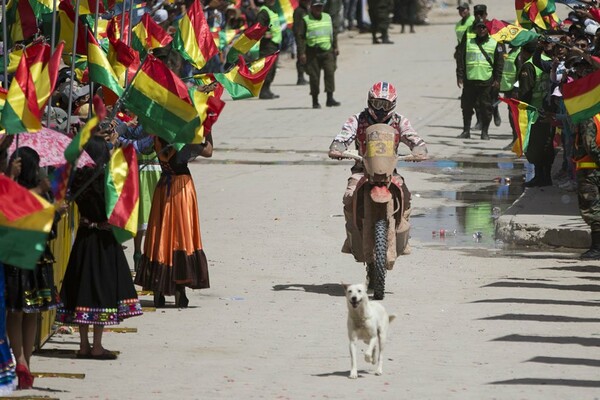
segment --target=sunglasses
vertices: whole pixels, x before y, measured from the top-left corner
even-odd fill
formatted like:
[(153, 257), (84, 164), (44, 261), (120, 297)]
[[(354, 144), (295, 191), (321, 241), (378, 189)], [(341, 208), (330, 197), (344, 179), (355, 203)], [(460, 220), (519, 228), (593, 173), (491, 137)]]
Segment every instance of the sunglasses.
[(373, 109), (377, 110), (390, 111), (394, 109), (394, 104), (390, 101), (383, 99), (373, 99), (370, 101), (370, 105)]

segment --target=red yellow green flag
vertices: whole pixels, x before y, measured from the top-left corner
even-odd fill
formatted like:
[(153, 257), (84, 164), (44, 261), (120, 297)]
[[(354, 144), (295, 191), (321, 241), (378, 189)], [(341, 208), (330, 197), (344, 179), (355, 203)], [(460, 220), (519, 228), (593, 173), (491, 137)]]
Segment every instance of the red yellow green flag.
[(55, 87), (61, 55), (63, 50), (63, 43), (58, 44), (54, 54), (50, 57), (50, 46), (43, 43), (36, 43), (26, 48), (24, 52), (10, 87), (7, 94), (5, 106), (2, 113), (1, 122), (8, 134), (12, 134), (29, 131), (34, 132), (41, 130), (41, 117), (46, 104)]
[(239, 56), (248, 53), (253, 46), (260, 40), (268, 29), (268, 26), (263, 26), (259, 23), (256, 23), (244, 31), (233, 43), (227, 54), (227, 61), (230, 63), (234, 63), (238, 60)]
[(536, 108), (528, 104), (512, 98), (507, 98), (499, 97), (500, 100), (508, 104), (510, 109), (511, 115), (515, 124), (515, 130), (517, 134), (517, 139), (513, 145), (512, 151), (519, 157), (520, 157), (527, 151), (531, 128), (531, 127), (537, 120), (539, 113)]
[[(58, 18), (59, 22), (58, 30), (59, 32), (59, 39), (65, 41), (65, 53), (73, 53), (73, 45), (75, 22), (75, 11), (69, 0), (61, 0), (59, 6)], [(79, 22), (78, 25), (78, 31), (75, 54), (87, 55), (87, 28), (83, 23)]]
[[(98, 1), (98, 10), (96, 9), (96, 0), (79, 0), (79, 14), (81, 15), (94, 14), (98, 11), (98, 13), (102, 15), (105, 11), (103, 1)], [(77, 2), (74, 0), (72, 0), (73, 7)]]
[(493, 19), (485, 22), (491, 37), (500, 43), (511, 43), (512, 46), (521, 46), (530, 41), (535, 39), (539, 36), (536, 32), (527, 30), (521, 27), (507, 23), (506, 22)]
[(600, 112), (600, 69), (583, 77), (562, 85), (561, 90), (566, 109), (573, 123), (578, 123), (592, 117)]
[(6, 6), (6, 18), (8, 30), (8, 34), (10, 39), (9, 43), (13, 43), (29, 39), (37, 33), (38, 31), (36, 16), (32, 7), (29, 1), (9, 0)]
[(515, 0), (515, 8), (517, 16), (517, 20), (522, 27), (529, 29), (536, 26), (542, 29), (552, 29), (557, 28), (560, 23), (560, 20), (556, 14), (556, 9), (554, 0)]
[[(23, 53), (24, 48), (14, 48), (10, 51), (8, 61), (7, 70), (10, 75), (15, 73)], [(0, 57), (0, 72), (4, 72), (3, 57)]]
[(158, 136), (171, 143), (177, 138), (184, 139), (182, 142), (191, 143), (195, 134), (195, 129), (187, 129), (183, 132), (184, 128), (194, 126), (199, 128), (201, 124), (199, 116), (190, 96), (186, 84), (163, 63), (152, 55), (148, 54), (140, 70), (132, 82), (128, 93), (124, 99), (124, 105), (132, 112), (137, 115), (145, 130)]
[(119, 83), (119, 80), (108, 59), (104, 51), (94, 37), (92, 33), (88, 29), (88, 60), (89, 80), (102, 85), (109, 89), (119, 97), (123, 94), (123, 89)]
[(278, 53), (271, 55), (253, 62), (248, 65), (245, 64), (244, 59), (240, 57), (237, 65), (232, 69), (226, 73), (214, 73), (214, 78), (223, 85), (223, 86), (231, 96), (233, 100), (243, 99), (258, 96), (268, 72), (275, 62), (278, 55)]
[(53, 12), (53, 1), (55, 0), (29, 0), (31, 6), (36, 17), (39, 18), (44, 14), (48, 14)]
[(127, 74), (128, 80), (126, 81), (130, 83), (140, 65), (139, 53), (134, 50), (118, 38), (117, 40), (109, 40), (108, 60), (119, 82), (120, 86), (125, 87), (125, 77)]
[(108, 219), (108, 223), (117, 229), (113, 230), (117, 239), (122, 242), (136, 235), (138, 226), (139, 194), (139, 187), (138, 166), (136, 152), (132, 144), (124, 148), (118, 148), (112, 153), (105, 178), (106, 188), (106, 211)]
[(108, 38), (114, 40), (121, 39), (124, 43), (128, 43), (129, 31), (129, 15), (128, 12), (125, 16), (124, 29), (121, 33), (121, 26), (122, 14), (115, 15), (108, 23), (106, 29), (106, 33)]
[(172, 40), (171, 36), (151, 18), (149, 13), (145, 13), (141, 20), (132, 30), (131, 46), (141, 54), (139, 55), (145, 55), (148, 50), (163, 47), (170, 43)]
[(172, 45), (182, 56), (200, 70), (214, 55), (219, 54), (212, 35), (205, 18), (202, 6), (199, 0), (194, 0), (191, 6), (180, 20)]
[(54, 218), (54, 206), (0, 173), (0, 261), (15, 266), (28, 269), (34, 269), (36, 264), (45, 248), (47, 238), (52, 226)]

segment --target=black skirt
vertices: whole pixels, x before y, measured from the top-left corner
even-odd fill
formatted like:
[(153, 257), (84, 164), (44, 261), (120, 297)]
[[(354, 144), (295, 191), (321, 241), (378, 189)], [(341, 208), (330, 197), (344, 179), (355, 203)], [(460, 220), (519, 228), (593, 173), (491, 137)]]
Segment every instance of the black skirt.
[(57, 322), (62, 324), (107, 325), (114, 325), (126, 318), (143, 314), (138, 300), (131, 274), (122, 246), (116, 240), (111, 230), (106, 230), (81, 226), (78, 231), (69, 259), (60, 294), (64, 306), (58, 309), (57, 316)]

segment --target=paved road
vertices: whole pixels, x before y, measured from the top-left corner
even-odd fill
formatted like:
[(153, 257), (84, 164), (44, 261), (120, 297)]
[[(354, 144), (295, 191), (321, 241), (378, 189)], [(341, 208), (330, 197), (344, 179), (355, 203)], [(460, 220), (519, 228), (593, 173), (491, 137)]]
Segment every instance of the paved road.
[[(272, 91), (282, 95), (280, 100), (229, 102), (215, 129), (216, 155), (212, 160), (195, 163), (192, 168), (199, 195), (203, 241), (209, 258), (212, 289), (191, 293), (189, 310), (166, 308), (123, 323), (138, 333), (106, 333), (105, 345), (122, 353), (115, 362), (78, 360), (53, 349), (77, 349), (76, 335), (56, 335), (33, 360), (33, 371), (85, 373), (85, 379), (39, 378), (34, 390), (21, 394), (44, 395), (62, 399), (374, 399), (592, 399), (600, 397), (598, 313), (598, 267), (573, 260), (568, 255), (506, 251), (473, 243), (412, 239), (413, 253), (400, 259), (388, 277), (385, 307), (399, 318), (392, 324), (385, 354), (384, 375), (378, 378), (361, 360), (358, 380), (348, 380), (349, 362), (345, 325), (346, 308), (339, 282), (358, 282), (364, 280), (364, 268), (339, 251), (344, 233), (340, 201), (350, 165), (326, 160), (325, 151), (346, 117), (364, 107), (367, 89), (376, 80), (385, 79), (396, 83), (400, 92), (398, 110), (411, 119), (437, 160), (487, 160), (511, 158), (509, 153), (499, 150), (511, 140), (507, 125), (491, 129), (489, 142), (454, 139), (460, 132), (461, 121), (452, 54), (456, 13), (453, 7), (431, 13), (431, 25), (417, 28), (417, 34), (400, 35), (394, 26), (393, 46), (371, 46), (369, 35), (342, 36), (336, 96), (343, 106), (312, 111), (308, 88), (295, 86), (294, 60), (283, 59)], [(461, 203), (435, 193), (458, 191), (472, 183), (444, 175), (444, 171), (409, 169), (403, 172), (415, 194), (413, 226), (430, 221), (432, 212)], [(511, 2), (494, 2), (489, 15), (511, 20)], [(151, 297), (143, 296), (144, 305), (151, 306)]]

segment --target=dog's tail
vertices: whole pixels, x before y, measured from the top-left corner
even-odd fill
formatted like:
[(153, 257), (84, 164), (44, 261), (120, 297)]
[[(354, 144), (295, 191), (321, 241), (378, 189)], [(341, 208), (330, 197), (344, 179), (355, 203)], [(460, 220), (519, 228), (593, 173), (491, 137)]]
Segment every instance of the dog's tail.
[(388, 316), (390, 324), (395, 318), (396, 320), (396, 315), (394, 314), (392, 314)]

